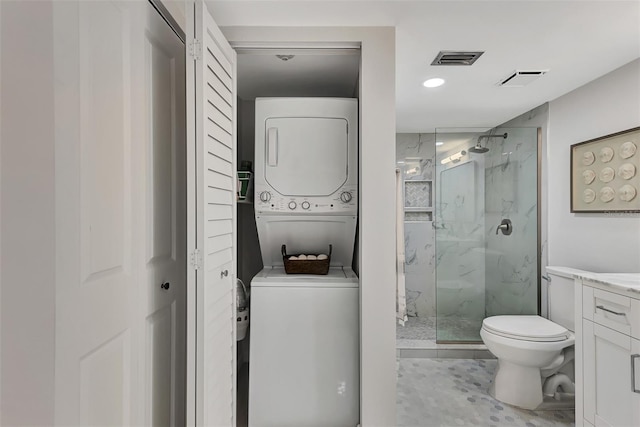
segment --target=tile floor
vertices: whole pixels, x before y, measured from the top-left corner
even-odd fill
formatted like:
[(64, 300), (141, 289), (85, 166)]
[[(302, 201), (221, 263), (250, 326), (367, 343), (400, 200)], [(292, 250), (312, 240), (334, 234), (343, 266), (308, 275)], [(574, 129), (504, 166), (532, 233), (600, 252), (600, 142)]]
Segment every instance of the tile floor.
[(574, 414), (572, 410), (558, 411), (532, 411), (515, 408), (497, 401), (489, 396), (487, 392), (497, 365), (497, 360), (465, 359), (420, 359), (400, 358), (398, 362), (397, 415), (397, 427), (450, 426), (507, 426), (540, 427), (574, 426)]

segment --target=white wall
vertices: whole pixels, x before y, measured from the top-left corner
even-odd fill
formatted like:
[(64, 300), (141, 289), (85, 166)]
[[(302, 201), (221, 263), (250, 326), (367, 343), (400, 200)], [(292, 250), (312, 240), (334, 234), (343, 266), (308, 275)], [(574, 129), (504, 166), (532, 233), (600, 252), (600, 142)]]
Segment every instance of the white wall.
[(614, 215), (590, 213), (576, 214), (570, 212), (570, 145), (636, 127), (640, 125), (640, 58), (551, 102), (548, 139), (549, 237), (549, 265), (560, 265), (600, 272), (640, 272), (640, 214), (626, 214)]
[(395, 204), (384, 202), (395, 198), (395, 29), (390, 27), (227, 27), (222, 30), (231, 42), (287, 43), (340, 42), (361, 42), (362, 56), (360, 83), (360, 225), (359, 241), (361, 300), (361, 423), (363, 427), (395, 425), (396, 376), (395, 347), (395, 225)]
[(54, 418), (54, 319), (55, 295), (55, 227), (54, 178), (54, 128), (53, 33), (52, 6), (50, 2), (0, 2), (1, 13), (0, 34), (2, 57), (0, 68), (2, 95), (0, 99), (2, 118), (0, 141), (1, 160), (0, 169), (0, 201), (1, 210), (0, 275), (2, 299), (0, 309), (2, 359), (0, 368), (1, 376), (1, 425), (52, 425)]
[[(238, 223), (238, 277), (243, 280), (246, 286), (250, 286), (250, 281), (263, 267), (262, 257), (259, 244), (253, 204), (238, 203), (237, 207)], [(254, 156), (255, 148), (255, 100), (242, 100), (238, 98), (238, 136), (237, 140), (238, 166), (242, 160), (251, 161), (255, 170)], [(253, 193), (249, 196), (253, 199)]]

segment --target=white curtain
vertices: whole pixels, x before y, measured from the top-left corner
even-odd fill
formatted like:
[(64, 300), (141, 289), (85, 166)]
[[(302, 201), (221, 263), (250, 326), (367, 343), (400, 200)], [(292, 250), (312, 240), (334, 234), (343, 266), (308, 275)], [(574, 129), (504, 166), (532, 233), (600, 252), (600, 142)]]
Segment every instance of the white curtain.
[(399, 324), (403, 326), (408, 319), (407, 315), (405, 281), (405, 254), (404, 231), (404, 210), (402, 180), (402, 174), (400, 169), (396, 169), (396, 247), (397, 257), (396, 264), (397, 273), (396, 284), (396, 294), (397, 298), (396, 305), (396, 316)]

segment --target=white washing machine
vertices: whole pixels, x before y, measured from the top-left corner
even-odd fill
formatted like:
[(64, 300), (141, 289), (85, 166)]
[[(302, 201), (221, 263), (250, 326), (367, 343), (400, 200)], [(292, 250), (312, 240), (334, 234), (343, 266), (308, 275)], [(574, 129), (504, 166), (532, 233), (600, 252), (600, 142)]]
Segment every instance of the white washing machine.
[[(259, 241), (265, 267), (251, 282), (251, 311), (249, 394), (249, 425), (253, 427), (355, 427), (359, 422), (359, 280), (351, 269), (357, 217), (357, 101), (353, 99), (318, 98), (258, 98), (256, 102), (255, 206)], [(328, 275), (289, 275), (285, 273), (281, 250), (284, 243), (288, 253), (327, 253), (332, 245), (331, 264)]]

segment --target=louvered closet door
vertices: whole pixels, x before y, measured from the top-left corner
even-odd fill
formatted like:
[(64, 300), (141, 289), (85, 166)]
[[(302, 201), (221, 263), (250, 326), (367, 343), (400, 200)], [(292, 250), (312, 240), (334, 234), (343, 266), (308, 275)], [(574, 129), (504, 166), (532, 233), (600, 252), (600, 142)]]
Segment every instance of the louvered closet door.
[(235, 336), (235, 240), (235, 192), (236, 188), (235, 169), (236, 144), (235, 125), (235, 53), (224, 38), (204, 4), (200, 0), (188, 5), (188, 29), (187, 33), (188, 53), (188, 124), (195, 124), (195, 132), (189, 136), (188, 174), (190, 179), (188, 204), (189, 214), (188, 246), (196, 254), (192, 256), (195, 266), (189, 276), (191, 284), (188, 307), (188, 351), (193, 353), (189, 355), (188, 374), (195, 396), (188, 395), (188, 404), (195, 403), (194, 415), (189, 415), (188, 422), (201, 426), (235, 426), (236, 341)]

